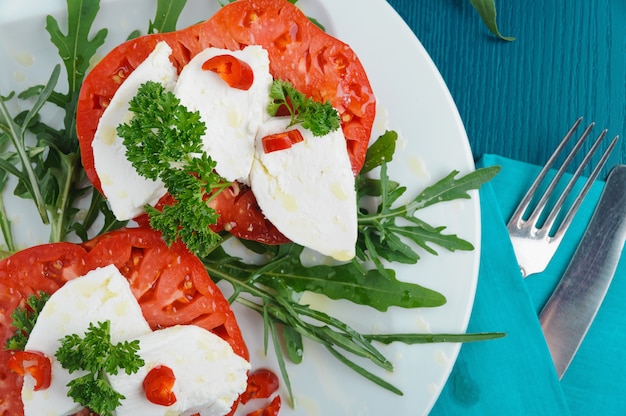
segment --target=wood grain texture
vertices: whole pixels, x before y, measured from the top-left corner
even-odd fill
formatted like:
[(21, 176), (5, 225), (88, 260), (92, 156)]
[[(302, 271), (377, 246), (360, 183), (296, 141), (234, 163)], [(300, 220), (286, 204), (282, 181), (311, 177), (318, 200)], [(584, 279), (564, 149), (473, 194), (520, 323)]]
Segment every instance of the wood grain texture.
[[(388, 0), (413, 30), (433, 59), (449, 88), (464, 122), (475, 158), (484, 153), (493, 153), (537, 164), (543, 164), (569, 127), (581, 115), (585, 122), (596, 121), (595, 134), (607, 127), (611, 136), (626, 134), (626, 0), (602, 0), (591, 2), (580, 0), (552, 0), (545, 2), (519, 2), (511, 0), (496, 0), (500, 32), (517, 38), (512, 42), (500, 41), (489, 33), (468, 0)], [(609, 165), (626, 162), (626, 138), (622, 138), (618, 148), (609, 161)]]

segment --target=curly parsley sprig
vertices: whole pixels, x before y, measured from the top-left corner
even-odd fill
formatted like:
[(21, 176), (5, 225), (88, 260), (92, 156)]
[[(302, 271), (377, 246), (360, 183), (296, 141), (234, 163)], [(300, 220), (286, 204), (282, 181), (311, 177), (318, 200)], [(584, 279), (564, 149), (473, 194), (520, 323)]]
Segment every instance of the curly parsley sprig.
[(89, 328), (82, 337), (77, 334), (67, 335), (61, 341), (61, 345), (55, 355), (60, 364), (71, 373), (82, 370), (88, 373), (68, 382), (69, 389), (68, 394), (76, 402), (103, 416), (113, 415), (115, 410), (121, 403), (125, 396), (113, 389), (106, 376), (107, 374), (116, 375), (121, 369), (128, 375), (135, 373), (145, 364), (143, 359), (137, 354), (139, 347), (139, 340), (126, 341), (115, 344), (111, 344), (110, 324), (109, 320), (96, 324), (90, 323)]
[(166, 242), (170, 244), (177, 240), (185, 242), (189, 249), (201, 256), (206, 254), (220, 239), (219, 235), (211, 230), (209, 226), (217, 222), (217, 213), (209, 205), (210, 200), (221, 190), (229, 186), (214, 170), (216, 163), (202, 150), (202, 140), (206, 127), (198, 112), (189, 112), (172, 92), (167, 91), (160, 83), (149, 81), (140, 86), (137, 94), (130, 102), (130, 109), (135, 115), (128, 123), (120, 125), (117, 130), (126, 148), (126, 156), (140, 175), (150, 179), (162, 181), (176, 202), (172, 205), (165, 206), (161, 211), (150, 206), (146, 207), (152, 227), (161, 231)]
[(7, 339), (4, 347), (8, 350), (24, 350), (30, 334), (34, 326), (43, 307), (50, 297), (48, 293), (42, 291), (37, 294), (32, 294), (26, 299), (24, 307), (19, 307), (13, 311), (11, 315), (12, 321), (12, 325), (15, 329), (14, 335)]
[(323, 136), (340, 128), (340, 121), (338, 113), (329, 102), (321, 103), (316, 101), (299, 91), (289, 82), (277, 79), (273, 83), (270, 92), (270, 97), (273, 101), (269, 105), (267, 111), (271, 116), (275, 116), (281, 108), (286, 108), (291, 116), (290, 126), (300, 123), (302, 127), (311, 131), (314, 136)]

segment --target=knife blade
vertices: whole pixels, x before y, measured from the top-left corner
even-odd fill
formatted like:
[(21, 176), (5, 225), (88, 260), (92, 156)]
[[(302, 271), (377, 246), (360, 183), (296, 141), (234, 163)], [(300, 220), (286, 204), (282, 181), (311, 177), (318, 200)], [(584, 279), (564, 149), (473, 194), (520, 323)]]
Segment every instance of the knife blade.
[(626, 240), (626, 165), (618, 165), (611, 170), (597, 206), (578, 246), (564, 274), (540, 314), (540, 321), (559, 379), (563, 376), (584, 338), (605, 296), (613, 277)]

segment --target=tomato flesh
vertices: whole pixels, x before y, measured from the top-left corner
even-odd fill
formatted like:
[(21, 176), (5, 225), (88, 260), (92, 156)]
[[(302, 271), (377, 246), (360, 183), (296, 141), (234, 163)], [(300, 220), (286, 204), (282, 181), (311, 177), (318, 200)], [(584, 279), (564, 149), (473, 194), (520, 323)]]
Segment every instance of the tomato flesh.
[(16, 374), (23, 376), (28, 372), (35, 380), (34, 390), (36, 391), (46, 389), (50, 386), (51, 380), (51, 363), (48, 357), (43, 353), (36, 351), (16, 351), (8, 361), (8, 368)]
[(163, 365), (158, 365), (150, 370), (143, 381), (143, 386), (147, 399), (152, 403), (164, 406), (169, 406), (175, 403), (177, 399), (172, 389), (176, 380), (176, 378), (172, 369)]
[[(236, 51), (250, 45), (260, 45), (269, 52), (270, 71), (274, 78), (291, 82), (296, 89), (320, 102), (328, 101), (338, 110), (354, 175), (358, 173), (364, 162), (375, 114), (376, 101), (364, 69), (355, 53), (348, 45), (325, 33), (309, 20), (297, 7), (285, 0), (239, 0), (223, 7), (209, 20), (176, 32), (143, 36), (126, 42), (115, 48), (96, 65), (86, 77), (79, 97), (76, 123), (83, 165), (87, 175), (96, 188), (101, 191), (101, 184), (95, 168), (91, 144), (101, 116), (112, 97), (126, 78), (152, 51), (159, 41), (167, 41), (173, 51), (171, 60), (179, 71), (198, 53), (210, 46)], [(214, 227), (218, 231), (225, 229), (240, 238), (249, 239), (268, 244), (280, 244), (289, 241), (264, 217), (250, 189), (240, 186), (230, 196), (224, 192), (212, 203), (222, 217)]]
[[(146, 319), (153, 330), (178, 324), (192, 324), (200, 326), (223, 338), (231, 345), (235, 353), (248, 360), (249, 354), (230, 304), (210, 278), (199, 259), (188, 251), (182, 244), (176, 243), (169, 247), (163, 242), (160, 233), (148, 228), (134, 228), (113, 231), (82, 244), (62, 243), (47, 244), (28, 248), (0, 261), (0, 342), (2, 346), (14, 332), (11, 315), (16, 308), (24, 307), (27, 297), (42, 291), (52, 294), (68, 281), (85, 274), (94, 268), (114, 264), (127, 279)], [(8, 365), (13, 353), (0, 347), (0, 414), (23, 415), (21, 396), (21, 376), (9, 369)]]

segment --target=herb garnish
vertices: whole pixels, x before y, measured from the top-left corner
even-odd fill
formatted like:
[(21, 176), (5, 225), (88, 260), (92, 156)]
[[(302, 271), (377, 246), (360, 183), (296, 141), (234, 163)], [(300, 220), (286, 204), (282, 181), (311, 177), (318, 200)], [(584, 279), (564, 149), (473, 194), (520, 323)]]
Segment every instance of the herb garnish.
[(12, 321), (12, 326), (16, 328), (15, 334), (6, 340), (5, 349), (10, 350), (24, 350), (30, 334), (35, 325), (39, 315), (44, 306), (51, 296), (45, 292), (38, 292), (40, 293), (31, 295), (25, 300), (26, 306), (15, 309), (11, 315)]
[(131, 100), (129, 109), (134, 113), (134, 117), (126, 124), (120, 125), (117, 130), (127, 150), (126, 155), (139, 174), (152, 180), (161, 179), (176, 202), (172, 205), (167, 205), (160, 211), (148, 205), (146, 208), (152, 227), (162, 232), (164, 240), (169, 244), (180, 239), (187, 245), (190, 250), (201, 256), (205, 255), (219, 241), (219, 235), (212, 231), (209, 226), (217, 222), (217, 214), (208, 204), (218, 191), (231, 185), (214, 172), (215, 162), (202, 150), (202, 138), (206, 128), (198, 112), (191, 112), (181, 105), (179, 99), (157, 82), (148, 81), (140, 87), (136, 96)]
[(78, 403), (89, 408), (93, 411), (102, 416), (112, 415), (114, 411), (121, 403), (125, 396), (114, 390), (105, 374), (116, 375), (122, 369), (129, 375), (135, 373), (144, 365), (144, 361), (137, 353), (139, 346), (138, 340), (120, 342), (115, 345), (111, 344), (110, 321), (106, 320), (95, 325), (91, 322), (83, 337), (75, 334), (65, 336), (61, 341), (61, 345), (55, 355), (60, 364), (71, 373), (80, 370), (87, 371), (88, 374), (72, 380), (68, 384), (69, 389), (68, 396)]
[(302, 127), (311, 131), (314, 136), (324, 136), (336, 130), (340, 127), (339, 115), (329, 102), (321, 103), (316, 101), (300, 92), (289, 82), (278, 79), (275, 79), (271, 87), (270, 97), (273, 101), (269, 105), (267, 111), (271, 116), (275, 116), (278, 112), (280, 108), (286, 108), (290, 114), (291, 120), (288, 127), (301, 123)]

